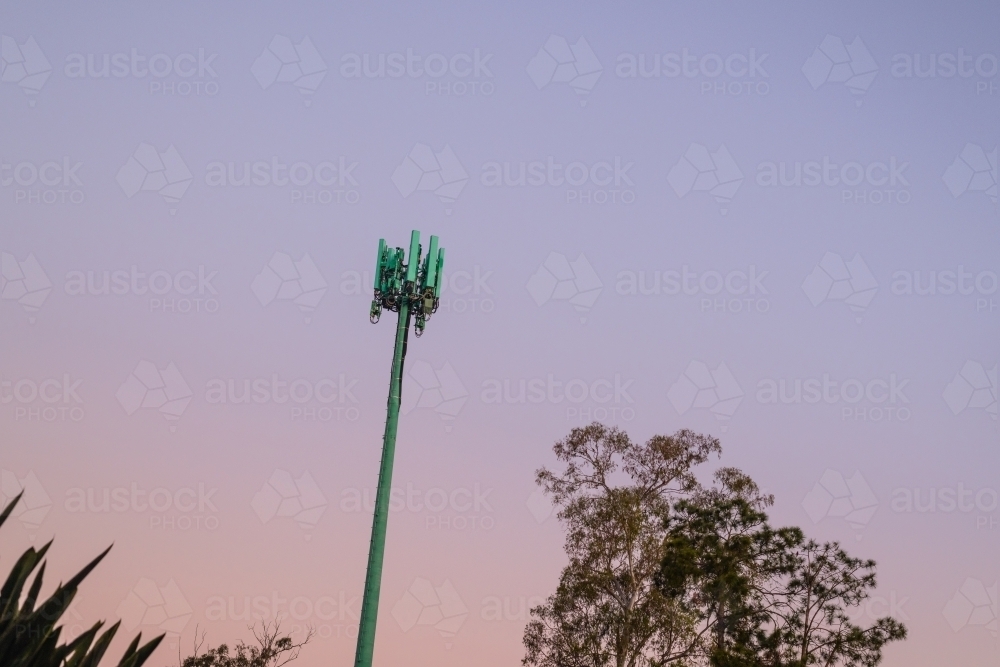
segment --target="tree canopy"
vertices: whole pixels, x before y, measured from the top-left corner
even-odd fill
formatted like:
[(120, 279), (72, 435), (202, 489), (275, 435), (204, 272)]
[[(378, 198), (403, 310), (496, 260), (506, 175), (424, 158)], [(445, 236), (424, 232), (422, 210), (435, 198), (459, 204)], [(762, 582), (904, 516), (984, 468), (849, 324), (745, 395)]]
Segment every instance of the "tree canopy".
[(575, 430), (553, 446), (561, 470), (539, 469), (535, 480), (553, 501), (566, 531), (565, 550), (569, 560), (552, 595), (534, 610), (524, 633), (525, 667), (649, 667), (710, 665), (714, 667), (873, 667), (880, 662), (884, 644), (906, 637), (904, 625), (886, 616), (865, 629), (853, 623), (847, 611), (864, 602), (876, 584), (874, 562), (850, 557), (837, 543), (819, 544), (806, 538), (798, 527), (771, 528), (764, 510), (774, 502), (746, 475), (733, 467), (718, 468), (707, 485), (700, 483), (696, 469), (722, 453), (718, 439), (684, 430), (669, 436), (658, 435), (641, 444), (632, 442), (624, 431), (595, 423)]

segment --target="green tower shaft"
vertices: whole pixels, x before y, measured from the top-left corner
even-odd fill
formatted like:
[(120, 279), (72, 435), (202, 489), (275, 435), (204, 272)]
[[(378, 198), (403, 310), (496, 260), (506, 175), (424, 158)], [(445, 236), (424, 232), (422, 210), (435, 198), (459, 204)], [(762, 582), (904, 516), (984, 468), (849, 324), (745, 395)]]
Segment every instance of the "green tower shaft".
[(404, 301), (400, 306), (396, 332), (382, 453), (367, 567), (355, 662), (355, 667), (370, 667), (372, 663), (387, 527), (396, 437), (401, 396), (403, 367), (406, 351), (410, 318), (409, 304)]
[(385, 546), (397, 430), (401, 399), (403, 371), (411, 319), (415, 316), (414, 332), (418, 337), (422, 334), (427, 320), (438, 308), (445, 249), (438, 247), (438, 238), (432, 235), (427, 255), (422, 265), (418, 231), (412, 231), (409, 258), (402, 248), (388, 248), (384, 240), (380, 239), (374, 285), (374, 297), (370, 312), (371, 322), (377, 322), (384, 308), (398, 313), (382, 452), (355, 660), (355, 667), (372, 667)]

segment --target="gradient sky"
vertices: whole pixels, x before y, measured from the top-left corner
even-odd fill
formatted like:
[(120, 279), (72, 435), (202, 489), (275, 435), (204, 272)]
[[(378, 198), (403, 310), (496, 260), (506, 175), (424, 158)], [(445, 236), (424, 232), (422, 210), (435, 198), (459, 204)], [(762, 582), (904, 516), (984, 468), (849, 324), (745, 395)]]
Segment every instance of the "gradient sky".
[[(375, 657), (381, 665), (517, 665), (527, 607), (553, 592), (563, 560), (561, 527), (533, 490), (534, 470), (552, 463), (551, 445), (572, 427), (600, 418), (639, 439), (687, 427), (722, 438), (722, 464), (742, 467), (776, 498), (771, 518), (878, 561), (878, 589), (866, 617), (891, 613), (907, 624), (910, 638), (886, 650), (887, 667), (997, 664), (997, 369), (1000, 311), (996, 150), (1000, 96), (996, 3), (572, 3), (378, 3), (333, 7), (325, 3), (41, 3), (0, 6), (4, 65), (0, 93), (0, 252), (4, 253), (0, 327), (0, 496), (26, 489), (30, 506), (5, 528), (0, 555), (7, 564), (28, 546), (56, 536), (49, 577), (65, 577), (112, 541), (115, 549), (86, 583), (68, 621), (77, 631), (99, 619), (122, 619), (131, 634), (173, 633), (150, 664), (170, 665), (201, 628), (212, 644), (247, 636), (246, 607), (286, 614), (285, 627), (319, 631), (297, 665), (349, 664), (353, 654), (371, 517), (355, 500), (374, 496), (391, 354), (393, 319), (369, 325), (370, 275), (378, 239), (405, 246), (411, 228), (439, 236), (447, 249), (446, 292), (423, 338), (411, 341), (394, 479), (403, 507), (391, 513)], [(292, 168), (301, 185), (217, 185), (214, 173), (258, 162), (319, 169), (325, 185)], [(221, 403), (212, 387), (276, 380), (332, 399)], [(441, 76), (350, 77), (349, 63), (409, 53), (431, 68), (453, 63)], [(322, 277), (309, 307), (269, 291), (269, 270), (291, 260)], [(463, 186), (456, 198), (417, 188), (403, 167), (428, 149)], [(532, 162), (562, 165), (587, 182), (568, 186), (557, 171), (541, 185), (492, 185), (491, 174)], [(148, 368), (181, 377), (174, 414), (139, 405)], [(187, 182), (172, 199), (129, 159), (150, 153), (180, 156), (166, 180)], [(415, 620), (408, 605), (420, 587), (435, 589), (456, 633)], [(825, 184), (769, 186), (769, 169), (793, 172), (830, 164)], [(299, 45), (314, 78), (276, 77), (283, 44)], [(553, 77), (554, 56), (575, 45), (579, 80)], [(518, 386), (536, 379), (554, 388), (542, 402), (515, 402)], [(826, 380), (827, 400), (792, 402), (793, 387)], [(660, 55), (661, 77), (626, 77), (619, 66), (633, 56), (649, 69)], [(106, 55), (126, 76), (76, 76), (75, 62), (101, 66)], [(298, 498), (314, 511), (277, 511), (271, 502), (289, 479), (287, 510)], [(905, 63), (933, 60), (936, 76), (906, 76)], [(124, 271), (121, 293), (93, 294), (114, 271)], [(688, 69), (673, 77), (662, 63), (686, 58)], [(784, 385), (788, 402), (769, 402), (768, 387)], [(99, 509), (106, 490), (123, 511)], [(141, 292), (152, 275), (163, 293)], [(946, 74), (964, 56), (963, 76)], [(151, 62), (163, 76), (138, 75)]]

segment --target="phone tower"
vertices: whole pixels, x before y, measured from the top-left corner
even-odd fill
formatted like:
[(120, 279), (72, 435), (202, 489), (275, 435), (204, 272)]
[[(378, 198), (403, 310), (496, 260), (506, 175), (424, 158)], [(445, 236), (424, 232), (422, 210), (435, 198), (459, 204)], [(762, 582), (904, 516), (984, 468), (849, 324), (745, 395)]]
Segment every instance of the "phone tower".
[(445, 251), (438, 246), (438, 236), (431, 236), (426, 255), (421, 263), (422, 249), (419, 230), (411, 233), (409, 255), (401, 248), (388, 248), (384, 239), (380, 238), (374, 282), (374, 298), (371, 305), (370, 321), (377, 323), (384, 309), (398, 313), (382, 453), (355, 660), (355, 667), (371, 667), (373, 655), (390, 497), (391, 482), (402, 385), (403, 369), (411, 318), (415, 319), (413, 328), (416, 336), (421, 335), (429, 318), (438, 308)]

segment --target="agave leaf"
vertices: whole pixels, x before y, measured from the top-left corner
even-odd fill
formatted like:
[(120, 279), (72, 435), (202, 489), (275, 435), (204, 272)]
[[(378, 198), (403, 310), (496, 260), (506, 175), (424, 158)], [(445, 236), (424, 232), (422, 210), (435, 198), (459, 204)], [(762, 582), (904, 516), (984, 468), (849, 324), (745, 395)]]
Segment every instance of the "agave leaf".
[(34, 606), (37, 601), (46, 568), (46, 562), (43, 561), (35, 577), (23, 604), (21, 608), (22, 613), (30, 613), (34, 610)]
[(141, 637), (141, 632), (132, 643), (120, 662), (118, 667), (141, 667), (163, 639), (165, 635), (162, 634), (136, 650), (136, 647)]
[(0, 513), (0, 525), (1, 527), (8, 517), (12, 512), (14, 508), (21, 499), (24, 493), (23, 489), (19, 494), (8, 503)]
[(85, 632), (81, 633), (78, 637), (66, 645), (72, 655), (65, 661), (64, 667), (77, 667), (85, 659), (96, 634), (103, 623), (98, 622)]
[(61, 584), (60, 588), (75, 589), (90, 572), (100, 563), (110, 550), (112, 547), (110, 546), (106, 549), (83, 568), (63, 586)]
[(6, 620), (17, 614), (17, 605), (21, 595), (21, 589), (32, 571), (44, 555), (51, 543), (51, 541), (37, 551), (33, 547), (26, 550), (16, 562), (3, 586), (0, 590), (0, 620)]
[(120, 626), (121, 620), (106, 630), (98, 639), (88, 654), (80, 663), (77, 667), (97, 667)]

